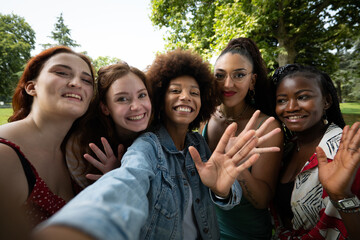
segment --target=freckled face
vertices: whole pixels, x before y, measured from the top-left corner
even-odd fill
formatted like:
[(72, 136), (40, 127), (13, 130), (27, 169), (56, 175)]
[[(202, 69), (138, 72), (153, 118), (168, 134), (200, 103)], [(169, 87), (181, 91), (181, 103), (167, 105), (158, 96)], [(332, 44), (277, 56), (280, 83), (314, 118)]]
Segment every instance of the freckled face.
[[(235, 53), (226, 53), (218, 59), (215, 65), (214, 73), (217, 79), (222, 78), (224, 79), (218, 82), (221, 88), (221, 92), (222, 102), (226, 107), (233, 107), (238, 105), (242, 106), (249, 89), (252, 90), (254, 89), (256, 78), (256, 74), (252, 74), (253, 67), (250, 61), (245, 57), (239, 54)], [(242, 77), (238, 79), (241, 81), (235, 81), (231, 79), (230, 75)]]
[(321, 120), (325, 110), (329, 105), (322, 93), (318, 80), (306, 78), (301, 76), (293, 76), (295, 77), (284, 78), (280, 83), (276, 91), (276, 113), (280, 120), (286, 125), (288, 129), (295, 132), (299, 132), (307, 130), (318, 124), (322, 124)]
[(124, 133), (128, 131), (133, 132), (138, 132), (144, 130), (148, 125), (151, 113), (151, 102), (146, 87), (140, 78), (134, 73), (130, 72), (130, 73), (114, 81), (106, 94), (106, 105), (102, 104), (103, 113), (111, 116), (115, 123), (117, 131), (120, 133)]
[(181, 126), (187, 128), (190, 123), (194, 121), (199, 113), (201, 106), (200, 89), (198, 84), (194, 78), (189, 76), (182, 76), (171, 80), (167, 91), (165, 97), (165, 116), (166, 114), (165, 124), (167, 127), (172, 126), (172, 127)]

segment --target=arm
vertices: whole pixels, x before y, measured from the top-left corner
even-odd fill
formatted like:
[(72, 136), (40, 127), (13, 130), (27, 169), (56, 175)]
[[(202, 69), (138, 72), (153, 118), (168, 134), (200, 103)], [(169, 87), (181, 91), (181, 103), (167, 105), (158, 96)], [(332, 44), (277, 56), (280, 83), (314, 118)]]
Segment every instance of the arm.
[[(344, 128), (338, 152), (332, 162), (328, 162), (324, 151), (319, 147), (317, 147), (316, 151), (318, 159), (319, 177), (321, 183), (331, 199), (336, 201), (356, 195), (360, 198), (360, 192), (356, 193), (352, 192), (351, 188), (355, 178), (356, 174), (359, 170), (360, 162), (360, 128), (359, 130), (360, 123), (358, 122), (353, 124), (351, 128), (347, 126)], [(340, 214), (347, 231), (350, 239), (358, 239), (360, 236), (359, 221), (360, 223), (360, 211), (352, 213), (347, 213), (339, 211)]]
[[(242, 188), (242, 192), (248, 201), (256, 208), (262, 209), (267, 208), (270, 201), (274, 195), (282, 156), (282, 151), (277, 152), (273, 152), (261, 154), (258, 160), (253, 165), (250, 173), (249, 169), (246, 169), (239, 174), (238, 178), (237, 178)], [(274, 146), (278, 147), (282, 150), (283, 142), (283, 134), (277, 134), (271, 138), (271, 143), (268, 141), (263, 143), (258, 146), (260, 147), (267, 147)], [(274, 121), (266, 128), (265, 133), (268, 133), (276, 128), (280, 128), (280, 124), (276, 121)]]
[[(79, 234), (81, 232), (98, 239), (138, 239), (141, 227), (145, 224), (148, 213), (148, 208), (147, 193), (150, 187), (150, 180), (154, 177), (154, 173), (151, 162), (151, 155), (154, 151), (154, 147), (150, 143), (144, 144), (143, 141), (140, 147), (129, 149), (123, 158), (122, 167), (116, 169), (106, 174), (93, 184), (85, 189), (54, 216), (42, 225), (39, 230), (34, 236), (40, 239), (52, 236), (51, 240), (56, 236), (56, 232), (62, 229), (76, 229), (76, 232), (67, 231), (67, 233)], [(58, 228), (58, 226), (63, 226), (63, 228)]]

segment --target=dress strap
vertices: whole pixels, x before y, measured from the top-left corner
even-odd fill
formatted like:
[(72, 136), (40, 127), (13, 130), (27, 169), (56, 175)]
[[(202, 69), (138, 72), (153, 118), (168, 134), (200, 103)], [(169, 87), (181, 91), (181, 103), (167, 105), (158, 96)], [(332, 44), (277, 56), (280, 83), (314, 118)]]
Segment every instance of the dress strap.
[(19, 158), (21, 162), (25, 175), (27, 179), (29, 190), (29, 196), (32, 191), (36, 182), (36, 177), (34, 173), (31, 165), (29, 161), (20, 150), (20, 149), (18, 146), (11, 142), (5, 139), (0, 137), (0, 143), (4, 144), (10, 147), (15, 151)]

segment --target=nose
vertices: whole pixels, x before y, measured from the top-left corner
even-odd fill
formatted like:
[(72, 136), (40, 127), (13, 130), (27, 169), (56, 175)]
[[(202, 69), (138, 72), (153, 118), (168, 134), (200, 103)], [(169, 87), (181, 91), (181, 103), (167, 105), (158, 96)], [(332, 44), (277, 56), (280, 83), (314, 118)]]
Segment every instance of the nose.
[(180, 95), (180, 100), (185, 101), (190, 101), (190, 97), (188, 92), (186, 91), (182, 91)]
[(81, 87), (81, 79), (78, 77), (74, 77), (72, 78), (71, 78), (68, 84), (69, 86), (73, 88), (77, 88)]
[(224, 87), (232, 87), (234, 84), (233, 80), (231, 79), (230, 74), (227, 74), (225, 79), (224, 82)]
[(298, 102), (294, 99), (290, 99), (287, 105), (286, 104), (286, 108), (285, 110), (289, 112), (299, 111), (297, 110), (299, 110), (299, 106)]
[(130, 106), (130, 109), (131, 111), (135, 111), (139, 109), (140, 108), (140, 104), (139, 100), (135, 99), (137, 100), (133, 100)]

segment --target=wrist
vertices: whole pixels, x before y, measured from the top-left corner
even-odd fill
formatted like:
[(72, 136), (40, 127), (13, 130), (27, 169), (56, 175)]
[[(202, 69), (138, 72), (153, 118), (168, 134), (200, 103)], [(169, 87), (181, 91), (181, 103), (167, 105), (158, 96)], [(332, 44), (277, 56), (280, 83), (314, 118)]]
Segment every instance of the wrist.
[(355, 195), (350, 196), (352, 197), (347, 197), (339, 200), (335, 200), (331, 198), (330, 199), (331, 202), (338, 211), (346, 213), (355, 213), (360, 212), (360, 202), (359, 198)]

